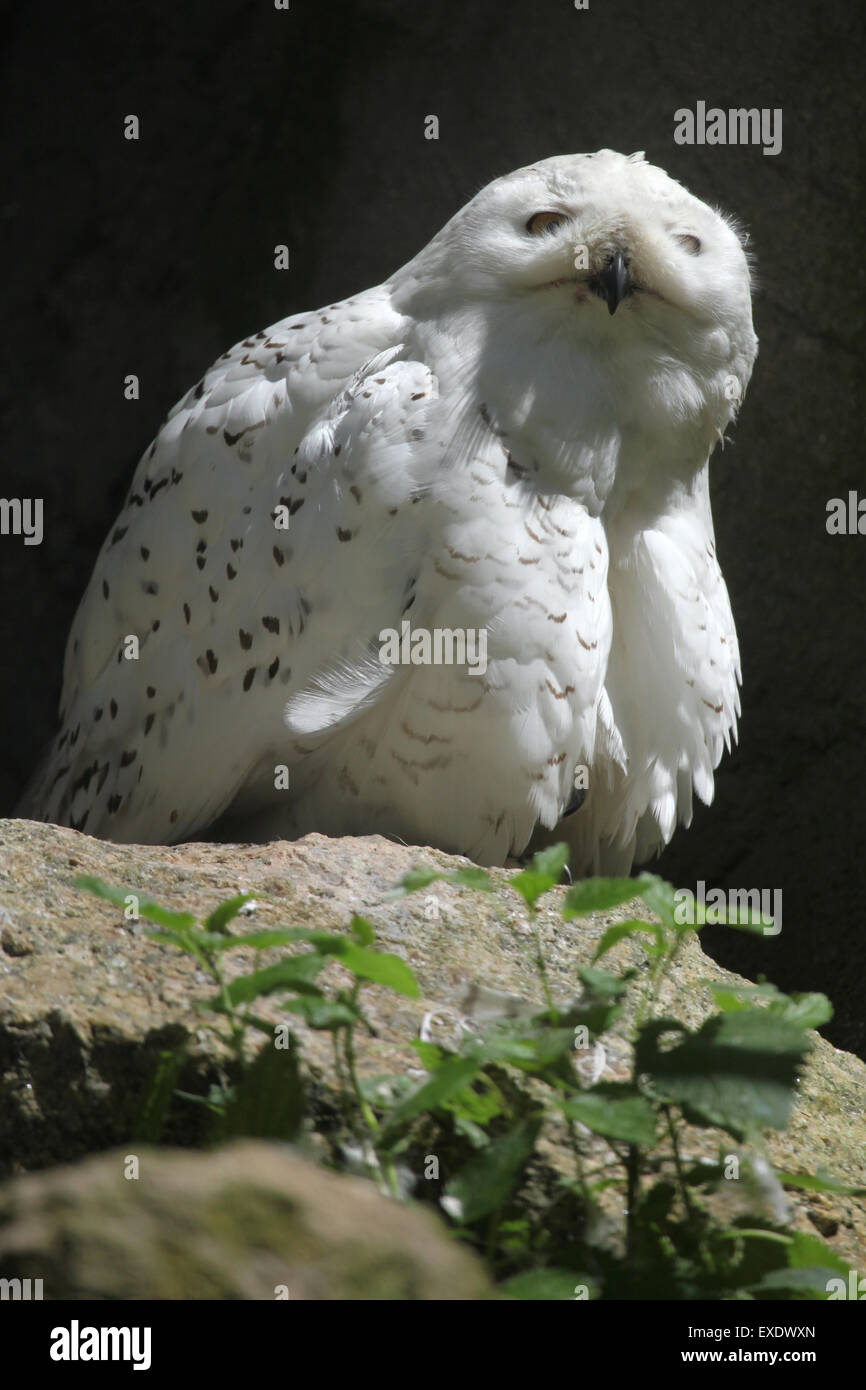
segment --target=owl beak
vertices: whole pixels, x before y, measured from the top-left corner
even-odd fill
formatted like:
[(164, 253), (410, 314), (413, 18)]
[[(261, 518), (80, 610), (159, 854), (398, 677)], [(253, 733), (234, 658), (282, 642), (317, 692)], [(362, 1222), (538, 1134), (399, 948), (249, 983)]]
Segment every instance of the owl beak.
[(610, 315), (613, 315), (621, 302), (631, 291), (631, 278), (622, 253), (617, 250), (611, 256), (602, 271), (597, 274), (590, 283), (592, 290), (606, 301)]

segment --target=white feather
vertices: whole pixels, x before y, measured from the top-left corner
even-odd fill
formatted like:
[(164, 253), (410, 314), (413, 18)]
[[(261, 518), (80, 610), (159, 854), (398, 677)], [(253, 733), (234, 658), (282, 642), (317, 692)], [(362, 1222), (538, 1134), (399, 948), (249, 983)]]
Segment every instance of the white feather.
[[(495, 862), (524, 849), (537, 829), (555, 830), (572, 797), (578, 767), (590, 768), (586, 801), (566, 823), (574, 871), (621, 871), (660, 848), (692, 813), (692, 793), (711, 801), (715, 766), (736, 732), (740, 668), (735, 629), (714, 546), (706, 461), (744, 395), (756, 353), (747, 261), (733, 226), (643, 159), (604, 151), (543, 161), (489, 184), (386, 284), (315, 312), (292, 315), (226, 352), (176, 406), (137, 469), (126, 505), (101, 554), (71, 631), (64, 671), (61, 730), (24, 800), (23, 811), (117, 840), (172, 841), (202, 833), (224, 814), (247, 816), (257, 834), (384, 832)], [(486, 668), (449, 664), (386, 667), (378, 657), (379, 634), (407, 622), (415, 630), (483, 633)], [(605, 278), (620, 255), (629, 292), (609, 313)], [(538, 229), (538, 212), (560, 219)]]

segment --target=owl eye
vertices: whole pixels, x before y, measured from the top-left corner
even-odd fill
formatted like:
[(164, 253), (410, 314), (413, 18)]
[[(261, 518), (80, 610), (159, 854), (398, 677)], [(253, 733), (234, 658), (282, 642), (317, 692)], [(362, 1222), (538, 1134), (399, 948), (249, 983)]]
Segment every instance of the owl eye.
[(541, 211), (534, 214), (526, 223), (526, 230), (532, 235), (538, 235), (544, 233), (554, 233), (559, 226), (567, 221), (566, 215), (552, 211)]
[(684, 247), (693, 255), (699, 255), (702, 250), (702, 244), (699, 238), (692, 234), (678, 234), (677, 238)]

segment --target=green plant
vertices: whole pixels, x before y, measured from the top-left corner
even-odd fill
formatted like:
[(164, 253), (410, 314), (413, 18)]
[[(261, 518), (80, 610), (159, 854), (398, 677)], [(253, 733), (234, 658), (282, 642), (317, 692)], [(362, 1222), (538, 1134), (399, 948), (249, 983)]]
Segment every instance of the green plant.
[[(400, 957), (376, 951), (371, 923), (354, 916), (346, 935), (300, 928), (235, 933), (228, 929), (248, 899), (242, 895), (222, 904), (199, 927), (192, 916), (139, 902), (138, 914), (156, 924), (149, 936), (195, 956), (217, 988), (201, 1006), (229, 1047), (233, 1066), (206, 1098), (174, 1092), (213, 1111), (215, 1138), (238, 1133), (294, 1139), (301, 1133), (306, 1105), (298, 1044), (287, 1023), (275, 1025), (254, 1012), (257, 998), (278, 993), (283, 1010), (332, 1035), (340, 1105), (347, 1129), (383, 1189), (398, 1197), (401, 1165), (416, 1172), (433, 1155), (449, 1172), (444, 1185), (421, 1184), (439, 1196), (459, 1235), (481, 1252), (504, 1295), (520, 1298), (560, 1298), (584, 1295), (621, 1298), (825, 1298), (827, 1280), (848, 1270), (826, 1243), (767, 1220), (721, 1222), (707, 1203), (741, 1163), (763, 1182), (865, 1195), (824, 1175), (772, 1173), (761, 1153), (761, 1131), (787, 1125), (800, 1067), (810, 1047), (806, 1029), (822, 1024), (832, 1012), (823, 994), (785, 996), (769, 984), (736, 988), (708, 984), (717, 1009), (698, 1029), (658, 1012), (660, 990), (693, 927), (679, 923), (673, 887), (650, 873), (631, 879), (587, 879), (568, 888), (561, 908), (566, 921), (641, 898), (657, 920), (619, 922), (604, 931), (591, 966), (578, 968), (581, 994), (564, 1005), (553, 1000), (537, 919), (537, 902), (560, 881), (568, 852), (561, 845), (543, 851), (509, 880), (530, 914), (544, 1009), (525, 1017), (499, 1019), (448, 1048), (417, 1038), (411, 1043), (427, 1076), (360, 1078), (357, 1065), (357, 1032), (370, 1027), (362, 1009), (362, 989), (374, 983), (415, 998), (417, 983)], [(587, 1082), (574, 1061), (614, 1032), (630, 1043), (631, 1075), (617, 1082)], [(685, 1123), (725, 1135), (754, 1154), (733, 1155), (720, 1143), (716, 1162), (690, 1163), (681, 1154)], [(421, 870), (406, 875), (391, 896), (411, 894), (441, 878), (469, 891), (489, 891), (493, 885), (482, 869), (466, 868), (450, 873)], [(171, 1054), (163, 1059), (143, 1108), (151, 1138), (164, 1119), (179, 1062)], [(553, 1124), (568, 1133), (573, 1171), (559, 1174), (541, 1159), (539, 1143)], [(611, 973), (597, 964), (626, 937), (640, 944), (646, 965)], [(254, 969), (228, 981), (223, 966), (227, 951), (256, 952)], [(92, 878), (79, 884), (121, 906), (130, 896)], [(319, 977), (333, 960), (346, 969), (350, 983), (325, 984)], [(260, 966), (258, 953), (275, 948), (304, 949)], [(729, 923), (750, 931), (764, 924), (747, 912)], [(251, 1057), (250, 1036), (255, 1031), (268, 1039)]]

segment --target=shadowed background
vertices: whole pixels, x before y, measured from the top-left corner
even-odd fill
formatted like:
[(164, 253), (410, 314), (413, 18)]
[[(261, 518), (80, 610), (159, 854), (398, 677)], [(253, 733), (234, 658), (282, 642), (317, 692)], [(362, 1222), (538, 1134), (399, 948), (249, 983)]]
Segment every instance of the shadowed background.
[[(826, 535), (826, 501), (866, 484), (861, 437), (864, 205), (859, 161), (864, 129), (863, 16), (853, 2), (696, 5), (690, 0), (593, 0), (587, 12), (564, 0), (443, 0), (428, 6), (390, 0), (293, 0), (287, 12), (264, 0), (117, 4), (97, 0), (60, 16), (22, 7), (4, 18), (5, 54), (0, 87), (5, 173), (0, 190), (4, 310), (0, 365), (0, 497), (44, 497), (46, 538), (39, 548), (0, 536), (0, 640), (2, 644), (0, 814), (10, 814), (41, 746), (53, 730), (67, 629), (137, 461), (168, 409), (225, 347), (289, 313), (328, 303), (379, 282), (414, 253), (490, 178), (548, 155), (598, 149), (641, 150), (704, 200), (736, 213), (750, 230), (760, 278), (755, 317), (761, 352), (733, 445), (715, 456), (712, 484), (718, 548), (740, 634), (745, 684), (740, 748), (718, 774), (716, 802), (666, 851), (659, 870), (679, 884), (783, 890), (783, 933), (761, 941), (715, 928), (703, 940), (722, 963), (793, 989), (825, 989), (838, 1012), (826, 1035), (866, 1056), (862, 903), (866, 537)], [(675, 146), (673, 112), (701, 100), (709, 106), (783, 108), (783, 152), (770, 158), (757, 147)], [(139, 142), (123, 139), (123, 117), (133, 112), (142, 122)], [(124, 401), (123, 377), (140, 376), (141, 400)], [(291, 270), (274, 270), (273, 247), (289, 245)], [(439, 117), (439, 141), (424, 139), (425, 116)]]

